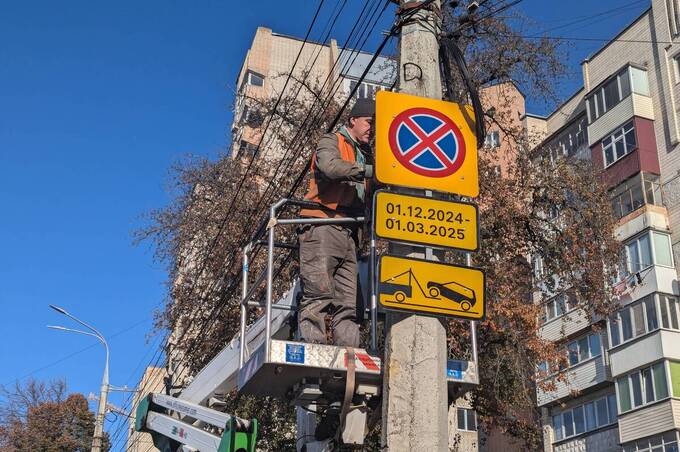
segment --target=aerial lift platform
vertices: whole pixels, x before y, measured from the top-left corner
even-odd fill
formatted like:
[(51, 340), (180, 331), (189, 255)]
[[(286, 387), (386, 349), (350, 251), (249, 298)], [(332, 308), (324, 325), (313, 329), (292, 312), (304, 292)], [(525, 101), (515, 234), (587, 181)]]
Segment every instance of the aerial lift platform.
[[(243, 394), (286, 398), (298, 408), (298, 450), (312, 451), (330, 451), (339, 440), (346, 444), (362, 445), (367, 430), (369, 413), (378, 406), (382, 388), (382, 363), (377, 351), (377, 330), (378, 316), (376, 275), (374, 271), (376, 259), (376, 237), (371, 236), (370, 263), (360, 263), (360, 274), (365, 300), (369, 300), (370, 344), (368, 349), (307, 343), (292, 340), (291, 321), (296, 311), (300, 289), (298, 281), (277, 301), (273, 301), (274, 259), (278, 249), (289, 249), (296, 245), (275, 242), (275, 228), (292, 225), (364, 223), (364, 218), (280, 218), (288, 206), (310, 206), (308, 201), (282, 199), (273, 205), (261, 231), (243, 250), (243, 258), (240, 332), (205, 366), (181, 392), (175, 403), (159, 404), (159, 394), (150, 394), (149, 407), (161, 406), (172, 413), (162, 418), (151, 412), (139, 422), (139, 430), (154, 430), (154, 423), (170, 422), (167, 418), (180, 419), (183, 424), (199, 428), (209, 422), (173, 407), (184, 405), (209, 409), (220, 406), (226, 394), (236, 389)], [(470, 386), (478, 384), (475, 328), (472, 328), (472, 360), (448, 360), (445, 376), (451, 393), (462, 385)], [(314, 430), (318, 415), (322, 415), (332, 405), (341, 406), (341, 426), (335, 438), (328, 441), (315, 441)], [(249, 273), (250, 257), (257, 246), (267, 246), (267, 265), (251, 286)], [(259, 309), (260, 316), (249, 326), (248, 321), (251, 309)], [(266, 296), (264, 301), (254, 301), (253, 297), (264, 285)], [(224, 415), (218, 422), (226, 432), (234, 431), (224, 427), (231, 417)], [(265, 231), (268, 235), (267, 240), (261, 239)], [(212, 445), (219, 438), (213, 434)], [(256, 425), (253, 420), (247, 425)]]

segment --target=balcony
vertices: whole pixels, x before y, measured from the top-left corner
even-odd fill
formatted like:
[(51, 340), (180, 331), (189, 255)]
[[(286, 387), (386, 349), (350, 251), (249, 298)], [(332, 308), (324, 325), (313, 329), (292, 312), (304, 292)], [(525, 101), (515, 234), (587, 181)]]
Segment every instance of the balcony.
[(635, 116), (648, 119), (654, 121), (654, 114), (652, 100), (650, 96), (648, 79), (646, 68), (630, 65), (626, 65), (623, 69), (612, 75), (588, 93), (586, 100), (589, 121), (588, 132), (588, 145), (592, 146), (597, 143), (614, 129)]
[(591, 146), (599, 141), (615, 128), (635, 116), (651, 120), (654, 120), (653, 106), (651, 97), (635, 93), (631, 93), (630, 95), (593, 122), (588, 127), (588, 133), (589, 145)]
[(609, 358), (612, 377), (616, 377), (625, 374), (635, 369), (665, 358), (667, 359), (680, 360), (680, 347), (677, 346), (680, 342), (680, 332), (664, 329), (654, 331), (642, 336), (621, 344), (609, 350)]
[(567, 381), (563, 382), (559, 381), (555, 381), (555, 389), (551, 391), (544, 391), (537, 387), (537, 402), (538, 406), (544, 406), (556, 401), (567, 397), (571, 397), (573, 392), (586, 390), (602, 383), (608, 381), (606, 367), (603, 360), (603, 356), (599, 355), (588, 360), (580, 363), (564, 371), (567, 375)]
[(671, 430), (680, 428), (680, 400), (674, 399), (667, 399), (657, 403), (619, 416), (619, 437), (621, 443), (626, 443), (637, 439), (659, 434)]
[(661, 206), (646, 204), (640, 208), (621, 218), (615, 231), (615, 236), (618, 240), (623, 242), (649, 228), (659, 231), (670, 231), (667, 209)]
[(676, 295), (680, 294), (677, 275), (675, 268), (658, 265), (653, 265), (644, 269), (639, 272), (639, 278), (635, 275), (631, 275), (619, 284), (623, 287), (619, 291), (618, 300), (621, 306), (627, 305), (648, 295), (659, 292)]
[(540, 337), (546, 340), (553, 341), (557, 341), (570, 336), (588, 327), (591, 323), (588, 314), (581, 308), (577, 308), (560, 316), (547, 321), (540, 327), (539, 332)]
[(561, 441), (553, 444), (553, 452), (559, 452), (587, 451), (610, 452), (620, 452), (620, 446), (618, 445), (619, 437), (618, 428), (607, 427), (586, 435), (582, 435), (577, 437)]
[(638, 173), (610, 190), (609, 194), (613, 212), (618, 221), (615, 237), (619, 240), (623, 241), (633, 236), (648, 227), (664, 231), (670, 230), (666, 210), (663, 206), (663, 201), (661, 188), (658, 175), (647, 173)]

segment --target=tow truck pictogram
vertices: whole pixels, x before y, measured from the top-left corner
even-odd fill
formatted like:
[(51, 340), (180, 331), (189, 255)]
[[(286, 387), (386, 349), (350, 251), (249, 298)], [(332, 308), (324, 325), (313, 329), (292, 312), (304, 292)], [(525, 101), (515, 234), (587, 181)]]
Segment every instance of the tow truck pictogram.
[[(434, 281), (430, 281), (426, 283), (427, 292), (418, 280), (411, 268), (384, 281), (381, 281), (379, 285), (379, 294), (393, 295), (396, 302), (402, 303), (408, 298), (412, 298), (414, 284), (425, 298), (438, 300), (445, 299), (449, 300), (460, 305), (462, 310), (467, 311), (476, 304), (476, 296), (474, 290), (468, 287), (453, 281), (445, 283), (439, 283)], [(406, 276), (408, 277), (407, 284), (402, 284), (391, 282)]]

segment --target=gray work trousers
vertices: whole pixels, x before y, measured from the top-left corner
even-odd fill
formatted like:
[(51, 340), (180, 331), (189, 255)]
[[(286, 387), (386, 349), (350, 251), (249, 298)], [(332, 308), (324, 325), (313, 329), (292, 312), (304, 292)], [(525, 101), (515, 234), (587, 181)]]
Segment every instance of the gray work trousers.
[(299, 235), (300, 275), (303, 293), (298, 317), (300, 333), (303, 339), (308, 342), (327, 344), (327, 335), (325, 317), (330, 314), (334, 345), (358, 347), (360, 342), (359, 325), (357, 321), (357, 269), (356, 246), (351, 230), (334, 225), (312, 225), (304, 228)]

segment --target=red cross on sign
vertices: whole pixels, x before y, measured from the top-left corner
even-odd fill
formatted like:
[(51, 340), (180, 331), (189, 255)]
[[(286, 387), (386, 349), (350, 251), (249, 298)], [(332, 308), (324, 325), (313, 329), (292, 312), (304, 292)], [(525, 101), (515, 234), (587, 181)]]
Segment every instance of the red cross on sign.
[(449, 118), (435, 110), (420, 107), (408, 109), (397, 115), (390, 125), (389, 136), (390, 147), (397, 160), (404, 166), (417, 174), (432, 177), (444, 177), (455, 173), (465, 160), (465, 142), (459, 129)]
[(474, 123), (474, 115), (471, 107), (443, 101), (384, 91), (379, 91), (376, 100), (376, 178), (383, 184), (447, 192), (473, 197), (477, 196), (479, 191), (477, 168), (477, 142), (473, 131)]

